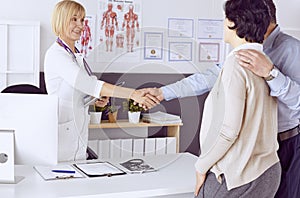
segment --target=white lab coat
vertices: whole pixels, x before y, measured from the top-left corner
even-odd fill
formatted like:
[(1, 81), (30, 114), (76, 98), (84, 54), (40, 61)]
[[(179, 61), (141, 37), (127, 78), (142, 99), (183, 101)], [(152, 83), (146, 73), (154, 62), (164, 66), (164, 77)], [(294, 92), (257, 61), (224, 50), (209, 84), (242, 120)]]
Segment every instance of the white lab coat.
[(58, 161), (64, 161), (81, 160), (86, 159), (86, 153), (88, 138), (88, 124), (89, 122), (88, 107), (84, 107), (83, 98), (84, 96), (89, 95), (98, 98), (104, 82), (99, 80), (94, 76), (89, 76), (83, 65), (83, 57), (76, 54), (76, 62), (73, 58), (62, 46), (55, 42), (47, 51), (45, 57), (44, 68), (46, 88), (49, 95), (57, 95), (59, 99), (58, 115), (59, 119), (58, 140)]

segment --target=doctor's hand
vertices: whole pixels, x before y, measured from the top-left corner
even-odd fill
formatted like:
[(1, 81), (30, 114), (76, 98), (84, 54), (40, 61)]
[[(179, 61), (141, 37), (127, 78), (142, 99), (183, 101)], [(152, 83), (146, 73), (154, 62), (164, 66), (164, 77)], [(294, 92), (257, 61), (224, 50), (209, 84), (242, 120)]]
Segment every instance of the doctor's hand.
[(195, 196), (198, 196), (200, 189), (204, 183), (206, 178), (206, 174), (202, 174), (197, 171), (196, 172), (196, 185), (194, 193)]
[(246, 49), (248, 50), (240, 50), (236, 52), (235, 53), (236, 58), (237, 58), (240, 65), (248, 69), (258, 76), (263, 77), (267, 77), (274, 66), (270, 59), (267, 56), (256, 50), (250, 49)]
[(142, 107), (146, 110), (152, 108), (161, 102), (156, 98), (156, 97), (149, 94), (141, 89), (139, 90), (135, 90), (131, 95), (131, 99), (132, 99)]
[(109, 101), (109, 97), (103, 96), (101, 97), (95, 101), (95, 106), (99, 107), (103, 107), (107, 105)]
[(155, 98), (160, 102), (164, 100), (163, 92), (162, 91), (160, 88), (155, 88), (156, 87), (152, 88), (148, 88), (140, 89), (142, 91), (146, 94), (149, 94), (153, 96), (153, 97), (157, 97)]

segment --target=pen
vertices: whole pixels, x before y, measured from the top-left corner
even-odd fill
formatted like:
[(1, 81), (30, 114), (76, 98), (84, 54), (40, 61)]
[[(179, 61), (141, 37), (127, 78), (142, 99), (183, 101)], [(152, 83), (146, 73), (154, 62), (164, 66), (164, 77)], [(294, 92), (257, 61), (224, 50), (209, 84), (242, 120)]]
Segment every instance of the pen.
[(73, 170), (52, 170), (52, 172), (59, 173), (64, 173), (75, 174), (75, 171)]

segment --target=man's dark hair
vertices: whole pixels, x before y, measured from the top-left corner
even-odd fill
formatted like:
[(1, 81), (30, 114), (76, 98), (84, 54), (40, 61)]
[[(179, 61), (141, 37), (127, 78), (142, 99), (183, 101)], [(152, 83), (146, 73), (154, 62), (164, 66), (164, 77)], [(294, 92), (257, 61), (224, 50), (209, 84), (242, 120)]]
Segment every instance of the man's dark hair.
[(265, 0), (265, 2), (269, 8), (269, 13), (271, 18), (271, 22), (276, 24), (277, 23), (276, 12), (276, 7), (273, 1), (274, 0)]
[[(228, 28), (236, 30), (237, 35), (241, 38), (245, 38), (246, 41), (251, 42), (263, 43), (264, 38), (264, 34), (265, 34), (270, 23), (271, 18), (270, 14), (270, 10), (265, 0), (228, 0), (225, 4), (225, 12), (226, 18), (230, 21), (234, 23), (234, 26)], [(272, 0), (267, 0), (270, 1)]]

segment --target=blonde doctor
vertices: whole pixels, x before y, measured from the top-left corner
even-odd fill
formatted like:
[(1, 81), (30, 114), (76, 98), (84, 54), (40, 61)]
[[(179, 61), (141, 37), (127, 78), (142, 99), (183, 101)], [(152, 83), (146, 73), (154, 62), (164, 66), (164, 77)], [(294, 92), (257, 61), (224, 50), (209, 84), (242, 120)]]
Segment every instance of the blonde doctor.
[(85, 16), (85, 10), (83, 6), (75, 1), (68, 0), (64, 0), (57, 3), (52, 14), (52, 29), (56, 35), (57, 39), (46, 52), (44, 65), (45, 81), (48, 94), (53, 95), (57, 95), (59, 99), (59, 106), (58, 108), (59, 116), (58, 157), (59, 161), (69, 161), (86, 159), (86, 154), (88, 138), (88, 125), (89, 121), (88, 112), (88, 105), (85, 104), (89, 101), (89, 96), (96, 98), (103, 96), (110, 96), (122, 98), (130, 98), (142, 105), (148, 108), (153, 107), (157, 101), (154, 97), (144, 95), (142, 91), (116, 86), (102, 81), (93, 76), (89, 67), (83, 57), (78, 51), (75, 46), (75, 42), (80, 39), (81, 33), (83, 29), (83, 24)]

